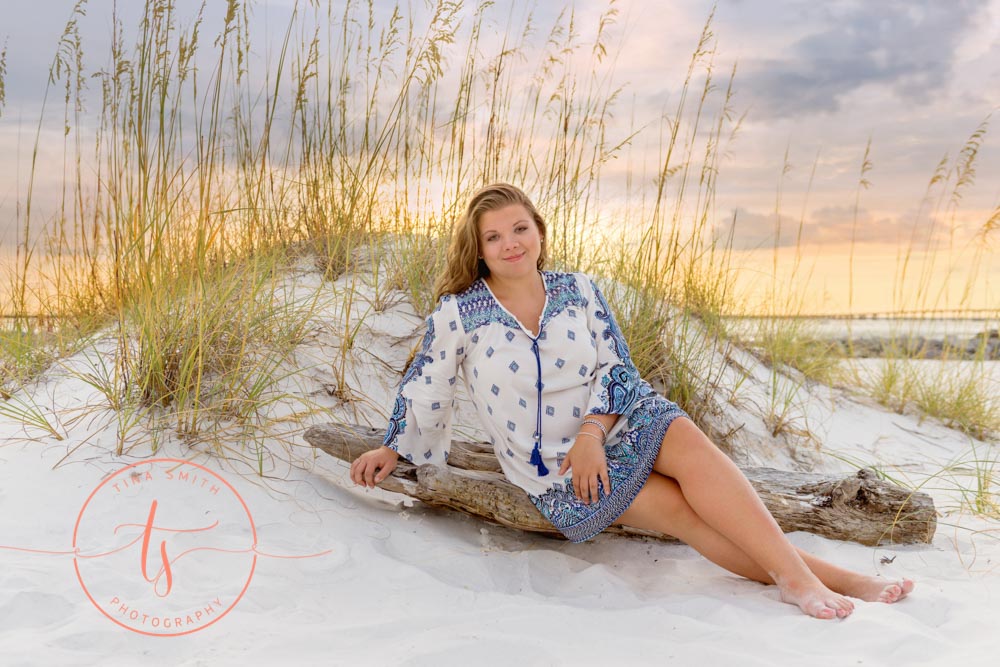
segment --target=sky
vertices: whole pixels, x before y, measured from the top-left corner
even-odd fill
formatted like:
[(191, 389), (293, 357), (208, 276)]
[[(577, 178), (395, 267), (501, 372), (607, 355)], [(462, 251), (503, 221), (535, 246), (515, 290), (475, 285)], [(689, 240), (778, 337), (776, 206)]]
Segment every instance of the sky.
[[(896, 258), (914, 233), (945, 243), (954, 223), (958, 242), (947, 255), (937, 254), (934, 271), (953, 282), (939, 306), (956, 305), (971, 262), (969, 239), (1000, 203), (1000, 0), (921, 1), (705, 0), (621, 0), (615, 23), (609, 28), (615, 61), (614, 77), (627, 91), (617, 115), (624, 135), (629, 117), (654, 119), (674, 108), (689, 58), (712, 8), (716, 74), (722, 78), (736, 65), (734, 106), (743, 119), (738, 135), (726, 147), (717, 189), (716, 222), (720, 227), (736, 217), (733, 245), (742, 251), (740, 281), (749, 287), (757, 276), (763, 286), (772, 275), (776, 222), (780, 222), (779, 275), (797, 253), (813, 269), (807, 309), (816, 312), (863, 312), (889, 309)], [(16, 203), (25, 199), (25, 176), (49, 66), (72, 3), (68, 0), (45, 0), (43, 4), (0, 0), (0, 48), (7, 47), (6, 103), (0, 118), (0, 243), (10, 251)], [(955, 157), (969, 137), (990, 116), (990, 126), (978, 154), (975, 182), (965, 189), (955, 216), (934, 215), (921, 204), (934, 169), (944, 156)], [(992, 307), (1000, 301), (1000, 262), (997, 258), (998, 231), (975, 278), (971, 307)], [(91, 0), (83, 27), (86, 48), (95, 53), (107, 52), (111, 2)], [(276, 41), (293, 2), (257, 2), (251, 31)], [(538, 25), (553, 21), (562, 3), (498, 3), (496, 34), (502, 33), (504, 15), (533, 11)], [(580, 0), (564, 3), (574, 8), (585, 33), (608, 8), (607, 1)], [(844, 285), (852, 233), (855, 237), (855, 280), (866, 287), (846, 296)], [(50, 200), (58, 196), (58, 169), (48, 169), (35, 188)], [(209, 2), (206, 25), (218, 24), (225, 2)], [(859, 191), (862, 160), (870, 140), (868, 187)], [(42, 157), (58, 155), (59, 133), (52, 131)], [(177, 0), (182, 13), (194, 13), (201, 1)], [(794, 249), (800, 219), (802, 250)], [(447, 57), (459, 63), (464, 54), (452, 53)], [(137, 13), (137, 3), (119, 3)], [(390, 4), (375, 3), (384, 15)]]

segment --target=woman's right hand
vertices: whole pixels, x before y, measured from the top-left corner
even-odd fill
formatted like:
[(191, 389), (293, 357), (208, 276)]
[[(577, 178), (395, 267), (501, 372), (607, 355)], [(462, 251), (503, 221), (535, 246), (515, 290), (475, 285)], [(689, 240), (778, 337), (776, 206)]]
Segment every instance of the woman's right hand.
[(599, 500), (602, 489), (598, 484), (602, 484), (605, 497), (611, 490), (606, 454), (602, 443), (584, 433), (578, 435), (574, 444), (567, 453), (559, 470), (558, 475), (564, 475), (568, 469), (572, 469), (572, 484), (578, 499), (588, 505)]
[(369, 451), (361, 455), (351, 464), (350, 475), (355, 484), (362, 484), (367, 487), (372, 488), (385, 479), (396, 467), (399, 453), (384, 445), (377, 449)]

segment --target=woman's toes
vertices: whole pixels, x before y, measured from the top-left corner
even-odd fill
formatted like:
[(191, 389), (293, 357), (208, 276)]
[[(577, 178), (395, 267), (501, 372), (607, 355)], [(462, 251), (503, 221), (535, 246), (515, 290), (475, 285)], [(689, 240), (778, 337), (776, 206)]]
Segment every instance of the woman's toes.
[(812, 615), (818, 618), (828, 619), (839, 618), (845, 618), (851, 614), (853, 610), (853, 606), (850, 602), (843, 598), (829, 598), (818, 603)]
[(896, 584), (890, 584), (883, 589), (879, 596), (879, 601), (886, 603), (892, 603), (898, 600), (902, 594), (902, 588)]
[(903, 580), (886, 585), (879, 593), (877, 600), (886, 603), (894, 603), (906, 597), (908, 593), (912, 591), (914, 587), (912, 580), (904, 579)]
[(831, 607), (824, 605), (817, 610), (813, 615), (817, 618), (824, 619), (831, 619), (839, 615), (838, 611)]

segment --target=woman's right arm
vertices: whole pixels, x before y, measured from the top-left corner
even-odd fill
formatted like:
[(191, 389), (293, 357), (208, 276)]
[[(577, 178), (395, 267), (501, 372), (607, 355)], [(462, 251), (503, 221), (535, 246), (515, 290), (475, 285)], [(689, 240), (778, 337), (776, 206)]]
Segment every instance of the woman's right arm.
[(351, 466), (351, 478), (356, 483), (374, 486), (393, 471), (399, 456), (413, 463), (446, 464), (450, 446), (458, 369), (464, 356), (464, 330), (454, 296), (445, 295), (427, 319), (427, 329), (420, 349), (405, 372), (397, 392), (382, 447), (362, 455)]
[(350, 474), (352, 481), (356, 484), (362, 484), (371, 489), (389, 476), (396, 467), (398, 459), (397, 452), (384, 445), (377, 449), (364, 453), (351, 463)]

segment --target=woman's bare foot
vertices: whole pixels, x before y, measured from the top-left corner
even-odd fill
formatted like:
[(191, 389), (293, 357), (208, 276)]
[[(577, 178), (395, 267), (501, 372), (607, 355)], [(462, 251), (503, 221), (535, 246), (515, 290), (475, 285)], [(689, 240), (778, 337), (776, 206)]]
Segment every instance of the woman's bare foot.
[(845, 618), (853, 612), (854, 606), (850, 599), (831, 590), (822, 584), (818, 579), (813, 582), (795, 583), (782, 582), (777, 578), (772, 576), (779, 588), (782, 601), (799, 606), (803, 612), (813, 617), (823, 619)]
[(847, 589), (843, 594), (870, 602), (893, 603), (903, 598), (913, 590), (915, 584), (912, 580), (904, 578), (896, 581), (892, 581), (879, 577), (858, 575), (858, 580)]

